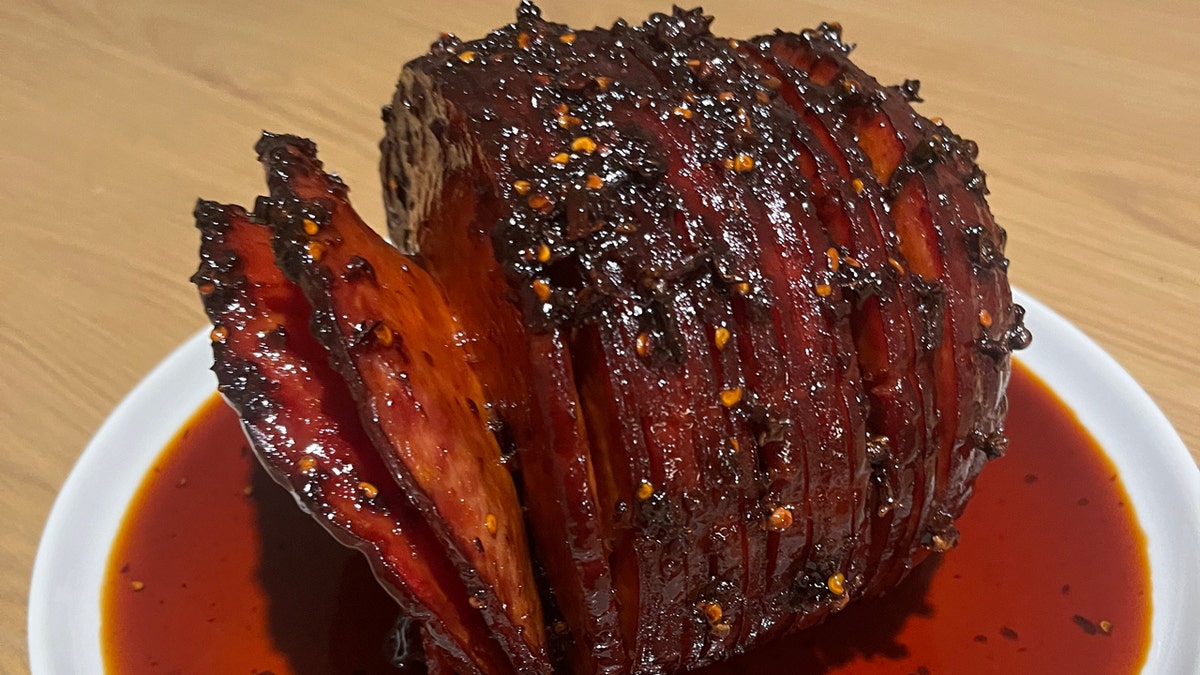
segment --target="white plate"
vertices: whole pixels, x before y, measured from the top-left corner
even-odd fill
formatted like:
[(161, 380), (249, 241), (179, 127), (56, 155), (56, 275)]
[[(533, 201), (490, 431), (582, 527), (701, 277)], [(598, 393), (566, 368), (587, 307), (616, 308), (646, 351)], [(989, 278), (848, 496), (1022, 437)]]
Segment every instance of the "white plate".
[[(1176, 432), (1146, 393), (1111, 357), (1070, 323), (1027, 295), (1017, 292), (1017, 300), (1028, 309), (1027, 321), (1036, 339), (1019, 358), (1057, 393), (1101, 444), (1118, 469), (1149, 542), (1153, 610), (1150, 651), (1143, 672), (1158, 675), (1200, 673), (1200, 504), (1200, 472)], [(29, 602), (29, 653), (32, 675), (102, 673), (100, 633), (101, 586), (111, 545), (130, 500), (149, 467), (182, 426), (215, 389), (207, 329), (191, 338), (153, 371), (112, 413), (83, 453), (60, 492), (45, 528), (35, 564)]]

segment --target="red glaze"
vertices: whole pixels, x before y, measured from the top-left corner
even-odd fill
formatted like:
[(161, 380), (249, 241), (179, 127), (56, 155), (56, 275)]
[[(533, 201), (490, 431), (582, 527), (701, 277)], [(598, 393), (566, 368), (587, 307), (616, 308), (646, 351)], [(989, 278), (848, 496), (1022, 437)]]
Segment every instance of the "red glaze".
[(397, 674), (384, 658), (383, 643), (396, 618), (397, 606), (375, 581), (363, 557), (335, 542), (270, 478), (254, 458), (233, 411), (216, 396), (201, 408), (145, 477), (111, 553), (102, 609), (106, 673), (293, 673), (303, 663), (316, 672), (347, 673), (360, 669), (366, 675)]
[(323, 172), (312, 142), (294, 137), (264, 134), (257, 147), (275, 203), (268, 211), (279, 266), (302, 290), (313, 308), (312, 333), (329, 351), (330, 364), (342, 375), (358, 408), (364, 429), (411, 503), (423, 512), (467, 586), (467, 591), (518, 672), (550, 673), (542, 609), (529, 558), (523, 515), (512, 478), (485, 413), (487, 402), (464, 347), (455, 340), (462, 328), (432, 278), (368, 227), (351, 208), (343, 182)]
[[(1144, 660), (1149, 639), (1149, 586), (1145, 542), (1113, 468), (1062, 404), (1026, 369), (1017, 366), (1009, 389), (1008, 454), (983, 474), (959, 527), (964, 534), (958, 548), (921, 566), (890, 596), (854, 605), (825, 624), (704, 673), (990, 673), (1133, 673)], [(318, 672), (397, 673), (386, 666), (381, 647), (397, 610), (355, 553), (338, 547), (267, 478), (248, 451), (234, 415), (215, 399), (197, 415), (145, 480), (112, 553), (105, 598), (103, 633), (108, 670), (113, 673), (196, 672), (298, 673), (297, 663)], [(1101, 621), (1112, 622), (1110, 635), (1100, 630)]]

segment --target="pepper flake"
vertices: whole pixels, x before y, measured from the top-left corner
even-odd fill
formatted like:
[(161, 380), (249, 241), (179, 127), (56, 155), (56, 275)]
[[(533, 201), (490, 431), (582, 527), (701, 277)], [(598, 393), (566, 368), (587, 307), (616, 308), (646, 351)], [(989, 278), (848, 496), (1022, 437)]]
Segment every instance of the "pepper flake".
[(840, 267), (840, 255), (837, 249), (831, 246), (827, 251), (827, 256), (829, 260), (831, 270), (836, 273)]
[(707, 621), (711, 624), (717, 624), (724, 617), (723, 609), (719, 603), (715, 602), (702, 602), (698, 603), (698, 607), (703, 613)]
[(739, 173), (743, 173), (751, 171), (755, 165), (754, 159), (749, 155), (745, 153), (739, 153), (733, 160), (733, 169)]
[(827, 585), (831, 593), (838, 596), (842, 596), (845, 592), (845, 577), (843, 573), (839, 572), (830, 576), (827, 581)]
[(375, 498), (378, 494), (378, 488), (372, 484), (364, 481), (359, 483), (358, 487), (364, 497), (369, 500)]
[(654, 486), (648, 481), (643, 480), (636, 490), (635, 495), (639, 501), (647, 501), (654, 493)]
[(793, 516), (791, 510), (785, 507), (776, 507), (766, 519), (766, 529), (776, 532), (781, 532), (790, 528), (793, 523)]
[(637, 335), (635, 341), (635, 348), (637, 355), (644, 358), (649, 355), (651, 347), (651, 338), (647, 333), (643, 332)]
[(306, 246), (306, 251), (310, 258), (315, 262), (319, 261), (322, 257), (326, 249), (324, 245), (317, 241), (309, 241)]
[(385, 324), (381, 323), (374, 328), (373, 333), (378, 343), (383, 347), (390, 347), (394, 341), (394, 332)]
[(727, 328), (723, 327), (717, 327), (714, 332), (714, 342), (718, 350), (723, 350), (727, 344), (731, 336), (730, 332)]
[(574, 139), (571, 146), (572, 150), (577, 152), (590, 153), (595, 151), (597, 147), (596, 142), (591, 138), (586, 136), (582, 136)]

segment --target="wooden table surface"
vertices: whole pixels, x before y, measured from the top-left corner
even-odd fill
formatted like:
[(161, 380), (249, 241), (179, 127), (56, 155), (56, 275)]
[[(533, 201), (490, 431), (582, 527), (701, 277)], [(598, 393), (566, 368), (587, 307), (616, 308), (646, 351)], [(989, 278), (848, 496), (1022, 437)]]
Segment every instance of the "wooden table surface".
[[(189, 277), (196, 264), (197, 237), (189, 214), (196, 196), (248, 204), (264, 187), (251, 147), (263, 127), (318, 139), (325, 162), (347, 178), (368, 221), (383, 224), (376, 172), (380, 106), (389, 99), (398, 69), (444, 31), (471, 38), (512, 19), (515, 0), (325, 2), (182, 2), (15, 0), (0, 6), (0, 96), (0, 356), (5, 382), (0, 388), (0, 510), (0, 673), (25, 671), (25, 612), (29, 575), (41, 529), (57, 490), (88, 439), (115, 404), (152, 366), (205, 323)], [(1003, 2), (835, 2), (718, 0), (706, 4), (719, 33), (738, 37), (839, 19), (861, 65), (888, 84), (913, 76), (924, 81), (922, 113), (944, 117), (959, 132), (980, 142), (996, 217), (1010, 232), (1011, 278), (1091, 335), (1143, 384), (1200, 459), (1200, 135), (1196, 130), (1200, 89), (1200, 3), (1184, 0), (1172, 4)], [(546, 17), (587, 27), (669, 8), (669, 2), (626, 0), (587, 3), (545, 0)]]

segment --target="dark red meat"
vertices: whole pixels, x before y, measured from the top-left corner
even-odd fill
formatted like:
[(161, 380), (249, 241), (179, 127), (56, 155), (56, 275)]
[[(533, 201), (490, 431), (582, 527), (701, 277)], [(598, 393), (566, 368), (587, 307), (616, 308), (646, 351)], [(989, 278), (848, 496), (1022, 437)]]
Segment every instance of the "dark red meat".
[[(644, 25), (580, 31), (545, 22), (531, 4), (523, 4), (516, 22), (472, 43), (445, 37), (405, 68), (385, 118), (382, 169), (393, 249), (354, 215), (341, 182), (323, 172), (310, 141), (266, 135), (259, 147), (272, 192), (261, 204), (285, 278), (267, 263), (246, 276), (288, 300), (224, 340), (256, 344), (266, 325), (312, 321), (313, 335), (237, 352), (254, 370), (299, 360), (322, 386), (310, 399), (288, 394), (286, 374), (228, 380), (227, 392), (254, 431), (252, 400), (264, 383), (280, 381), (273, 414), (295, 416), (296, 445), (324, 428), (343, 441), (346, 460), (390, 498), (432, 547), (430, 573), (454, 576), (433, 602), (380, 574), (423, 629), (430, 669), (661, 673), (695, 668), (820, 621), (852, 600), (891, 590), (921, 557), (954, 546), (955, 525), (984, 461), (1003, 453), (1004, 393), (1011, 351), (1029, 341), (1007, 284), (1004, 233), (989, 216), (974, 144), (912, 111), (916, 83), (884, 88), (850, 62), (837, 25), (740, 41), (714, 37), (699, 10), (652, 16)], [(346, 511), (344, 530), (363, 540), (370, 515), (318, 500), (318, 507)], [(257, 238), (238, 257), (267, 259), (266, 227), (241, 216)], [(289, 465), (270, 453), (282, 440), (255, 441), (266, 463), (287, 479)], [(337, 416), (315, 417), (305, 407), (334, 396)], [(365, 552), (384, 572), (399, 565), (367, 547)], [(214, 324), (229, 323), (209, 299)], [(257, 306), (238, 299), (225, 312)]]
[(272, 203), (268, 210), (278, 262), (286, 275), (301, 288), (313, 309), (312, 333), (328, 350), (330, 362), (348, 384), (365, 430), (411, 503), (422, 511), (467, 585), (468, 593), (521, 672), (548, 671), (542, 610), (530, 564), (524, 521), (511, 476), (505, 466), (498, 441), (489, 425), (487, 401), (469, 363), (469, 352), (457, 339), (459, 323), (429, 275), (372, 231), (350, 207), (345, 186), (322, 171), (310, 141), (266, 135), (258, 145), (260, 158), (267, 169)]
[(429, 641), (438, 645), (461, 672), (512, 673), (477, 612), (469, 605), (466, 591), (425, 519), (406, 499), (367, 439), (346, 386), (330, 368), (324, 350), (308, 332), (310, 309), (301, 292), (274, 265), (269, 227), (239, 207), (201, 201), (194, 212), (202, 235), (200, 270), (193, 276), (213, 325), (214, 366), (225, 398), (238, 410), (255, 453), (273, 477), (339, 541), (364, 552), (379, 579), (409, 616), (422, 621)]

